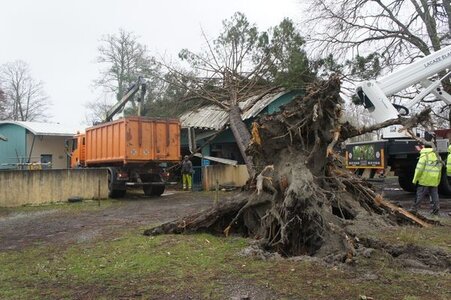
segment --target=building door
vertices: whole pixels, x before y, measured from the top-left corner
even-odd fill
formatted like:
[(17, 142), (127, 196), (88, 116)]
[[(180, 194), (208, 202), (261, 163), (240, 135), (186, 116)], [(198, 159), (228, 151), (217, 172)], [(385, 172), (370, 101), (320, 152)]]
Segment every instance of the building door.
[(41, 156), (40, 161), (42, 165), (42, 169), (51, 169), (52, 167), (52, 154), (41, 154)]

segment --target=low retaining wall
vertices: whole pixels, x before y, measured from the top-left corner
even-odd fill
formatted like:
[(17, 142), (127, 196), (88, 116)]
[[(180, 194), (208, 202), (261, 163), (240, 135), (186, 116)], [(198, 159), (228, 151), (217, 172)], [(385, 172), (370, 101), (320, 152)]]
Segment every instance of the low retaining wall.
[(16, 170), (0, 171), (0, 207), (10, 207), (19, 206), (27, 204), (38, 204), (52, 202), (67, 201), (69, 197), (77, 196), (86, 199), (103, 199), (108, 198), (107, 169), (51, 169), (49, 170), (36, 170), (28, 171)]
[(215, 190), (217, 180), (220, 185), (241, 186), (245, 185), (246, 181), (248, 180), (249, 176), (246, 165), (239, 165), (235, 166), (227, 165), (212, 165), (203, 167), (203, 179), (202, 177), (204, 191)]

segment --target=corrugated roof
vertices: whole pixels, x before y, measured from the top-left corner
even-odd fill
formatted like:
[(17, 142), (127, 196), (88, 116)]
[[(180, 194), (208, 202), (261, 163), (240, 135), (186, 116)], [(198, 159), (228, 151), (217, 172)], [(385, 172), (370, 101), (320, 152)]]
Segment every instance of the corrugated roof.
[[(189, 127), (210, 129), (219, 130), (228, 124), (228, 112), (222, 108), (214, 104), (212, 104), (198, 109), (186, 112), (179, 118), (183, 127)], [(254, 96), (239, 103), (239, 106), (242, 112), (242, 119), (245, 120), (256, 116), (265, 108), (274, 101), (288, 92), (286, 90), (282, 92), (272, 93), (267, 94), (255, 103), (254, 102), (259, 96)]]
[(76, 129), (65, 125), (54, 123), (29, 122), (27, 121), (0, 121), (0, 125), (3, 124), (12, 124), (17, 125), (23, 127), (28, 130), (35, 135), (54, 136), (73, 136), (77, 131)]

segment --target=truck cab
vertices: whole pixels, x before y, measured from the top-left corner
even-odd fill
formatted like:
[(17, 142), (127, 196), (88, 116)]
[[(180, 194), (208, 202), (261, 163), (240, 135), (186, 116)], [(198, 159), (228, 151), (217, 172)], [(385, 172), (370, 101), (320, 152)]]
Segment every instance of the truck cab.
[(83, 134), (77, 133), (79, 134), (75, 135), (72, 139), (68, 140), (68, 144), (70, 155), (70, 167), (73, 168), (85, 167), (86, 155), (86, 139), (85, 134)]

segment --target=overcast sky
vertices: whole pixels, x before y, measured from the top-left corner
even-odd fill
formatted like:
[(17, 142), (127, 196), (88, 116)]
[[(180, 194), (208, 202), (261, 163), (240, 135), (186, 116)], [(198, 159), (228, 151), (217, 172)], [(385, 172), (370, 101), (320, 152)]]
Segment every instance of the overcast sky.
[(202, 47), (201, 26), (210, 37), (216, 37), (222, 27), (221, 22), (237, 11), (243, 12), (251, 23), (256, 23), (260, 30), (264, 30), (279, 23), (285, 16), (297, 21), (301, 14), (301, 6), (298, 0), (229, 0), (225, 1), (213, 0), (166, 0), (162, 1), (138, 0), (80, 0), (76, 1), (50, 0), (29, 1), (23, 0), (0, 0), (1, 13), (0, 22), (1, 47), (0, 52), (0, 64), (19, 59), (29, 63), (33, 77), (44, 82), (46, 91), (52, 103), (50, 121), (83, 128), (86, 114), (84, 104), (96, 98), (96, 93), (92, 85), (93, 80), (98, 77), (100, 65), (96, 64), (97, 50), (102, 35), (117, 33), (120, 28), (133, 32), (140, 37), (139, 41), (148, 47), (152, 55), (170, 54), (175, 55), (184, 47), (194, 51)]

